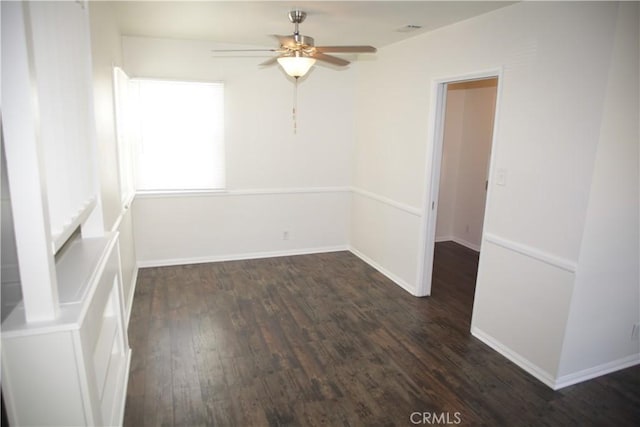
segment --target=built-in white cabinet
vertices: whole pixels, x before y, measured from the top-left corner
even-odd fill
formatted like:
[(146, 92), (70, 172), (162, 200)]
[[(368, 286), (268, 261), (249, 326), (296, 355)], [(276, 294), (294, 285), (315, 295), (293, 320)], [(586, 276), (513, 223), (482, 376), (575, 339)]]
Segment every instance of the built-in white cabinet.
[(2, 386), (11, 425), (110, 426), (121, 424), (122, 419), (130, 356), (130, 352), (124, 322), (123, 301), (117, 235), (113, 234), (100, 238), (79, 239), (71, 243), (57, 262), (57, 278), (60, 285), (60, 307), (58, 319), (44, 322), (26, 322), (23, 304), (16, 307), (2, 324)]
[(122, 421), (130, 357), (125, 322), (118, 238), (117, 233), (105, 233), (102, 215), (93, 106), (93, 84), (88, 10), (84, 1), (51, 2), (1, 2), (2, 108), (2, 134), (6, 168), (2, 175), (11, 198), (3, 206), (10, 206), (12, 217), (6, 228), (14, 231), (17, 264), (10, 267), (16, 274), (10, 285), (18, 287), (2, 320), (2, 389), (10, 424), (17, 426), (119, 425)]

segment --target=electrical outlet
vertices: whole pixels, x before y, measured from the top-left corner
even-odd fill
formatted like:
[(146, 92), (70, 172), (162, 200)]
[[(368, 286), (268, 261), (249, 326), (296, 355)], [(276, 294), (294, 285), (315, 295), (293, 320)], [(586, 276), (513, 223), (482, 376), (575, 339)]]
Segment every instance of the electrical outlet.
[(282, 238), (282, 240), (289, 240), (289, 231), (283, 231)]
[(634, 340), (639, 340), (640, 336), (640, 323), (637, 323), (633, 325), (631, 335), (631, 339)]
[(507, 170), (504, 168), (498, 168), (496, 172), (496, 185), (502, 186), (506, 186), (507, 180)]

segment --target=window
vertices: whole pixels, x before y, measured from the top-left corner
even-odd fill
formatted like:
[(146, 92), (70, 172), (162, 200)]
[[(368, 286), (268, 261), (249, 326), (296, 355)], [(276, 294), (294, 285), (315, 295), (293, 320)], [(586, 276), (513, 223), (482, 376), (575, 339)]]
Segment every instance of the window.
[(224, 154), (224, 88), (222, 83), (209, 83), (140, 79), (130, 79), (127, 113), (132, 117), (133, 128), (127, 131), (135, 147), (135, 181), (137, 191), (166, 191), (222, 189), (225, 185)]

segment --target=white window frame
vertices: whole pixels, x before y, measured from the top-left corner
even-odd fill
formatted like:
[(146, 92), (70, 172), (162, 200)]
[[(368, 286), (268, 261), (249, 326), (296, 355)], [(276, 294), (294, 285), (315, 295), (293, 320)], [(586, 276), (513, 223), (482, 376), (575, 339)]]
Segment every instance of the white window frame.
[[(120, 181), (123, 204), (126, 208), (134, 194), (161, 194), (219, 192), (225, 191), (226, 185), (224, 123), (224, 84), (220, 82), (186, 81), (149, 78), (128, 78), (122, 70), (116, 69), (114, 73), (114, 86), (124, 87), (125, 85), (117, 80), (127, 80), (126, 90), (115, 88), (117, 110), (121, 111), (118, 123), (118, 148), (120, 168)], [(208, 180), (208, 184), (201, 185), (188, 183), (182, 186), (164, 185), (160, 184), (154, 187), (145, 181), (144, 171), (152, 168), (151, 175), (159, 178), (158, 166), (153, 166), (155, 162), (168, 165), (173, 164), (169, 155), (163, 163), (156, 158), (145, 164), (145, 147), (151, 154), (149, 136), (145, 134), (144, 120), (150, 120), (143, 108), (141, 94), (147, 83), (168, 83), (175, 88), (182, 84), (191, 91), (197, 85), (211, 89), (211, 94), (217, 97), (206, 106), (212, 108), (213, 118), (219, 126), (214, 126), (202, 132), (210, 132), (211, 144), (205, 151), (209, 151), (207, 156), (195, 156), (195, 171), (202, 171), (202, 177), (192, 177), (194, 182), (201, 178)], [(189, 117), (198, 114), (202, 110), (196, 109)], [(201, 158), (208, 158), (208, 161), (198, 163)], [(201, 133), (194, 133), (191, 137), (198, 137)], [(162, 150), (156, 150), (155, 154), (163, 154)], [(189, 132), (190, 127), (185, 127), (185, 134)], [(153, 128), (146, 127), (153, 134)], [(187, 141), (193, 140), (187, 135)], [(183, 171), (191, 171), (187, 167)], [(154, 102), (150, 105), (160, 105)], [(175, 113), (180, 115), (182, 111)]]
[(113, 72), (113, 81), (116, 133), (119, 173), (118, 175), (122, 208), (127, 209), (136, 193), (135, 172), (135, 152), (132, 131), (134, 133), (131, 110), (134, 107), (131, 104), (132, 100), (129, 95), (132, 89), (131, 79), (120, 67), (114, 67)]

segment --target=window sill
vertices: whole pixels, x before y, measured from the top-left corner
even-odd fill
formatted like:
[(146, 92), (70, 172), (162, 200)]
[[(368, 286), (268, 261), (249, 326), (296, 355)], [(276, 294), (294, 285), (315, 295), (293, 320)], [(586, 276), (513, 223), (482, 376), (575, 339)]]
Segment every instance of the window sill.
[(228, 193), (226, 189), (197, 189), (193, 190), (149, 190), (137, 191), (134, 198), (157, 198), (180, 197), (205, 196), (212, 195), (219, 195)]

